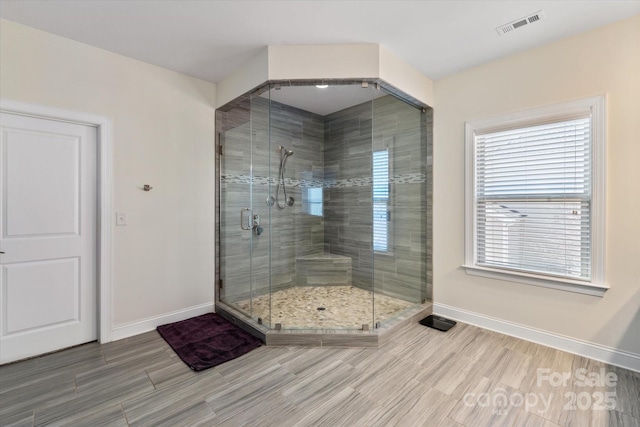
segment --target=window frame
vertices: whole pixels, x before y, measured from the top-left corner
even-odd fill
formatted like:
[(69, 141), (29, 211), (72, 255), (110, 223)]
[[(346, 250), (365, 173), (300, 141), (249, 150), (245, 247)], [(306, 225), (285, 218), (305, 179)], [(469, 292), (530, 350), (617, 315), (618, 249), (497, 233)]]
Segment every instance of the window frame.
[[(596, 96), (588, 98), (466, 122), (465, 127), (465, 262), (463, 266), (467, 274), (474, 275), (596, 296), (603, 296), (609, 287), (605, 284), (605, 187), (606, 147), (605, 143), (606, 129), (606, 96)], [(591, 280), (587, 281), (483, 266), (477, 265), (477, 222), (476, 187), (476, 133), (489, 133), (509, 129), (539, 125), (565, 119), (571, 119), (586, 112), (591, 111), (592, 177), (591, 220), (590, 226), (591, 250)]]

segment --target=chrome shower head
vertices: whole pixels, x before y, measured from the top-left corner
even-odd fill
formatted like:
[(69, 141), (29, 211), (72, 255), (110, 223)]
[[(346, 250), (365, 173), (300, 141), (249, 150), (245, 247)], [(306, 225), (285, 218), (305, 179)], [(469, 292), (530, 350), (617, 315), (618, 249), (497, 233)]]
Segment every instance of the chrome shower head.
[(280, 146), (279, 145), (279, 149), (283, 152), (286, 157), (293, 155), (293, 151), (285, 148), (286, 147)]

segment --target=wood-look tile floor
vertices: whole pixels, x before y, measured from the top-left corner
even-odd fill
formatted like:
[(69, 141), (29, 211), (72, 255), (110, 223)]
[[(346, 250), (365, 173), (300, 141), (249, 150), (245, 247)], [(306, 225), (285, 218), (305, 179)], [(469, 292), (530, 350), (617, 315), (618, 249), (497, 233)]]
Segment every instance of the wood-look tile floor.
[[(0, 367), (0, 426), (279, 426), (604, 426), (640, 427), (640, 374), (460, 323), (446, 334), (414, 323), (378, 349), (262, 347), (242, 357), (197, 374), (186, 367), (155, 331), (104, 345), (93, 343), (26, 361)], [(562, 375), (571, 377), (563, 382)]]

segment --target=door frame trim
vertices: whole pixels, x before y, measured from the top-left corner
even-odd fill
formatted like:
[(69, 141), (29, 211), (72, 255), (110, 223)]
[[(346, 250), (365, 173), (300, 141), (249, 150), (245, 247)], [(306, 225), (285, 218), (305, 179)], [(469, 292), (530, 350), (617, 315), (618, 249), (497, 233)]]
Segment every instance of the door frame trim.
[(91, 126), (96, 128), (98, 146), (97, 181), (98, 218), (97, 251), (98, 273), (97, 294), (98, 302), (97, 307), (98, 313), (98, 341), (102, 343), (110, 342), (112, 338), (111, 318), (112, 284), (112, 242), (111, 219), (111, 204), (112, 156), (111, 123), (110, 119), (104, 116), (97, 115), (6, 99), (0, 99), (0, 112), (29, 116), (37, 118), (53, 120)]

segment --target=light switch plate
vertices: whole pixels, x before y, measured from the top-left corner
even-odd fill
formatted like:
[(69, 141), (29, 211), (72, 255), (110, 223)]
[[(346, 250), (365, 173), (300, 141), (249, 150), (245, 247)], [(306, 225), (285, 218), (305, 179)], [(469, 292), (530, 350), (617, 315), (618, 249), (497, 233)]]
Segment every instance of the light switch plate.
[(116, 225), (119, 226), (123, 226), (127, 225), (127, 220), (126, 213), (121, 212), (117, 212), (119, 213), (116, 213)]

